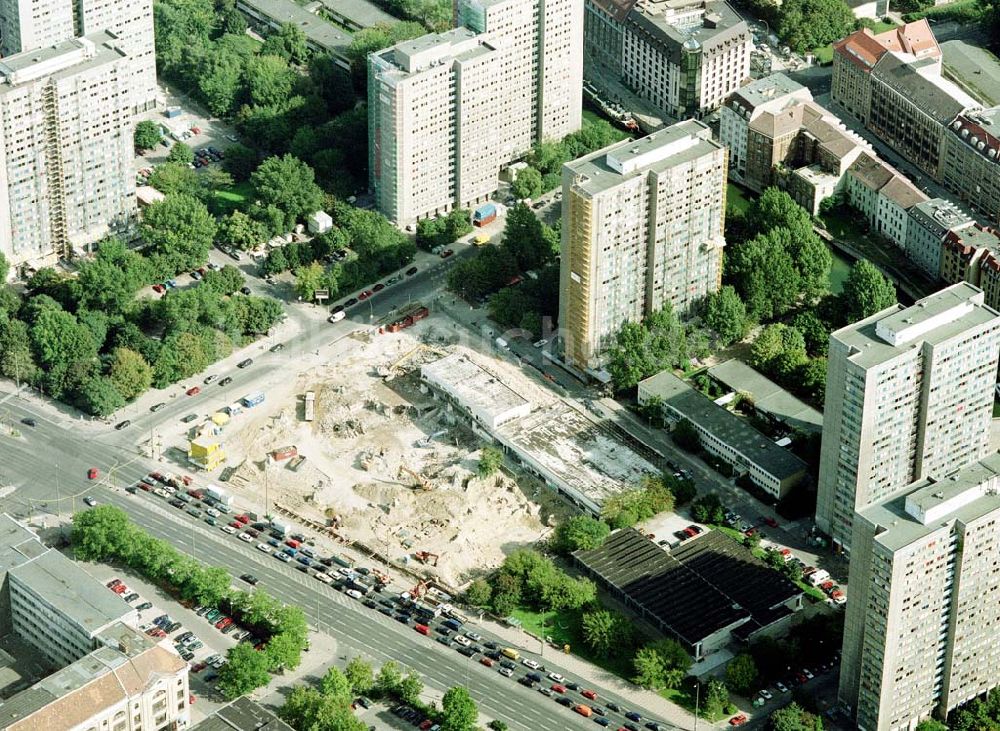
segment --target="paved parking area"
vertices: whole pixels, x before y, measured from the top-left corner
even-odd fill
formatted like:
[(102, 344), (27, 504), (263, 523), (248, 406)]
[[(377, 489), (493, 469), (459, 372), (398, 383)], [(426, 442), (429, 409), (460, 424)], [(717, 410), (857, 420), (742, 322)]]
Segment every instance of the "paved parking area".
[[(204, 646), (194, 651), (194, 656), (188, 663), (194, 665), (215, 654), (223, 655), (236, 643), (231, 634), (223, 634), (191, 608), (186, 607), (161, 589), (130, 573), (100, 564), (94, 564), (86, 568), (105, 585), (113, 579), (120, 579), (128, 588), (124, 595), (136, 592), (140, 597), (129, 603), (136, 608), (147, 602), (153, 605), (138, 612), (139, 627), (146, 626), (159, 616), (167, 614), (176, 622), (181, 622), (181, 626), (162, 640), (173, 649), (173, 639), (191, 630)], [(198, 673), (190, 672), (190, 689), (196, 700), (192, 712), (192, 721), (196, 723), (206, 716), (211, 714), (227, 703), (206, 679), (213, 671), (210, 667)]]

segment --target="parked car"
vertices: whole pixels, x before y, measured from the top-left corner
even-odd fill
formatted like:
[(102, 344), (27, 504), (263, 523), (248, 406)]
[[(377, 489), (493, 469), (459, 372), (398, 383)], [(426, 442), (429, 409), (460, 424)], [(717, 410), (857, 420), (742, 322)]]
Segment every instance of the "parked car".
[(201, 390), (199, 386), (194, 386), (186, 391), (186, 396), (194, 396), (199, 394)]
[(126, 428), (131, 424), (130, 420), (123, 420), (122, 422), (118, 423), (115, 427), (116, 430), (122, 430)]
[(247, 358), (237, 364), (237, 368), (243, 369), (253, 364), (253, 359)]

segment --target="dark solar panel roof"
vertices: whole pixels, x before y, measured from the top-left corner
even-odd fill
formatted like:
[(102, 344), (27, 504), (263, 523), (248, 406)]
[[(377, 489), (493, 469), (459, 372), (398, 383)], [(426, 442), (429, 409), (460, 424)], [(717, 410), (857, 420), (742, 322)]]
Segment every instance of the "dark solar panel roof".
[(669, 553), (633, 528), (614, 532), (601, 548), (590, 551), (578, 551), (574, 555), (583, 566), (609, 586), (625, 594), (633, 602), (654, 617), (680, 639), (692, 645), (725, 628), (738, 623), (766, 619), (761, 625), (769, 624), (775, 619), (769, 617), (777, 607), (801, 592), (795, 585), (754, 557), (748, 550), (720, 532), (713, 531), (688, 541)]

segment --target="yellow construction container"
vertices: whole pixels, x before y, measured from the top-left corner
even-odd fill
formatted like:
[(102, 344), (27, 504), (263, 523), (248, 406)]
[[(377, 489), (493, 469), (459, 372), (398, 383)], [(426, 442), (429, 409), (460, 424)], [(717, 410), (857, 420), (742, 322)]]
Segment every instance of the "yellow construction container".
[(221, 442), (205, 437), (200, 437), (189, 442), (188, 457), (190, 462), (205, 470), (212, 470), (226, 462), (226, 457)]
[(227, 424), (230, 420), (230, 416), (226, 413), (221, 411), (213, 414), (211, 418), (212, 422), (219, 426), (223, 426)]

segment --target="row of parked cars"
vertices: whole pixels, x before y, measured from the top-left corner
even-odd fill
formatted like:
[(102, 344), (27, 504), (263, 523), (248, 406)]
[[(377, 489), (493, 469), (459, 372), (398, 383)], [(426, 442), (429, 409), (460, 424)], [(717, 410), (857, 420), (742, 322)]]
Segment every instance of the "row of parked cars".
[[(331, 322), (337, 322), (345, 317), (345, 310), (352, 307), (362, 301), (367, 300), (383, 290), (387, 287), (397, 283), (403, 279), (403, 275), (396, 275), (383, 282), (377, 283), (369, 289), (365, 289), (355, 297), (351, 297), (340, 304), (333, 306), (330, 311), (332, 315), (327, 319)], [(415, 275), (418, 271), (418, 267), (414, 266), (405, 271), (405, 276), (408, 277)]]

